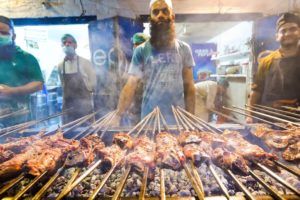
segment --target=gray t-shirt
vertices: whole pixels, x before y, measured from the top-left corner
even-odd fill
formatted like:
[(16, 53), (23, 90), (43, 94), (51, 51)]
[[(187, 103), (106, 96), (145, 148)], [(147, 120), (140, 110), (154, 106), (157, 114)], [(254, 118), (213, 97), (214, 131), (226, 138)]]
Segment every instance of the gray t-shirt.
[(184, 107), (184, 92), (182, 72), (184, 67), (192, 67), (195, 65), (189, 45), (176, 39), (176, 44), (174, 49), (159, 52), (153, 49), (149, 41), (144, 43), (135, 49), (129, 70), (129, 74), (140, 77), (144, 83), (144, 88), (141, 117), (145, 117), (149, 113), (157, 106), (161, 109), (161, 111), (169, 124), (174, 124), (174, 120), (171, 107), (172, 105)]

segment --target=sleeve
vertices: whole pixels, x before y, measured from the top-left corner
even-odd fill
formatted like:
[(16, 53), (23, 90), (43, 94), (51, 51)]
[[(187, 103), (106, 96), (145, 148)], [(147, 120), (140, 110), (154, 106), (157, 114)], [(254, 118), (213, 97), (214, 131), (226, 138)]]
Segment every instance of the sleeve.
[(184, 44), (183, 59), (183, 67), (194, 67), (195, 65), (194, 59), (192, 53), (190, 46), (188, 44)]
[(252, 87), (252, 90), (256, 92), (262, 93), (264, 89), (265, 74), (266, 70), (266, 65), (264, 61), (261, 61), (259, 64), (258, 69), (255, 75), (254, 76)]
[(207, 109), (212, 109), (216, 106), (214, 104), (217, 92), (217, 83), (213, 82), (215, 83), (207, 84), (207, 89), (206, 87), (207, 93), (206, 103)]
[(142, 71), (143, 65), (143, 61), (142, 48), (140, 47), (138, 47), (134, 50), (133, 55), (128, 72), (129, 75), (133, 75), (138, 77), (141, 78), (142, 78), (143, 74), (143, 69)]
[(33, 55), (29, 54), (26, 55), (28, 56), (27, 63), (27, 71), (28, 75), (27, 73), (30, 82), (37, 81), (39, 81), (44, 82), (43, 76), (41, 71), (40, 66), (37, 60)]

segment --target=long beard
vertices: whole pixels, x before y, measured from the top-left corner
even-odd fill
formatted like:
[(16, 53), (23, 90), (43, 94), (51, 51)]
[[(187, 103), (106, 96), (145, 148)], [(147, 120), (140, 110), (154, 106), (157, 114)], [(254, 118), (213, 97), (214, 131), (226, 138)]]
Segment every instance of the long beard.
[(150, 41), (151, 45), (157, 50), (164, 50), (172, 48), (174, 46), (175, 36), (176, 38), (175, 26), (173, 20), (169, 20), (161, 22), (155, 22), (152, 20), (150, 20), (150, 26), (151, 24), (150, 31), (151, 36)]
[(11, 44), (11, 45), (2, 46), (0, 49), (0, 59), (7, 60), (13, 59), (12, 58), (14, 55), (16, 51), (16, 47), (15, 44)]

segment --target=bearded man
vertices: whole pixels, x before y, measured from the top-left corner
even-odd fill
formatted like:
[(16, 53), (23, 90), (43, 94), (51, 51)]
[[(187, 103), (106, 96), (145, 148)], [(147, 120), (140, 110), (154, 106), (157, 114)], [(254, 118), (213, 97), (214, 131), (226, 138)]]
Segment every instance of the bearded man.
[(129, 78), (121, 93), (117, 110), (117, 116), (115, 121), (120, 121), (121, 116), (126, 112), (132, 102), (138, 82), (141, 78), (144, 83), (144, 88), (141, 113), (142, 118), (152, 111), (157, 105), (169, 124), (175, 124), (171, 106), (180, 106), (192, 113), (194, 112), (195, 92), (192, 71), (192, 67), (195, 65), (189, 45), (175, 38), (175, 27), (174, 22), (175, 16), (172, 9), (172, 4), (170, 0), (152, 0), (150, 3), (150, 12), (151, 38), (137, 47), (134, 51), (129, 71)]

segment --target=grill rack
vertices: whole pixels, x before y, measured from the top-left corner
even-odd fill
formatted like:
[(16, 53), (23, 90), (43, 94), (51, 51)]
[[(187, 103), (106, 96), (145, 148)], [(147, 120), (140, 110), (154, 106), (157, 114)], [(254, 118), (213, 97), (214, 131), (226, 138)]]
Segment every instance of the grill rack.
[[(177, 116), (183, 121), (182, 125), (191, 125), (192, 119), (197, 120), (199, 129), (201, 123), (201, 131), (204, 128), (215, 133), (217, 129), (205, 123), (197, 117), (191, 115), (180, 108), (177, 108)], [(240, 187), (245, 194), (248, 199), (258, 199), (253, 197), (249, 191), (239, 182), (237, 177), (229, 170), (225, 170), (233, 180), (236, 180), (236, 184)], [(45, 172), (40, 176), (35, 178), (25, 189), (21, 191), (16, 195), (14, 199), (18, 199), (20, 198), (44, 176), (45, 176), (46, 172)], [(118, 199), (120, 196), (127, 178), (129, 174), (132, 170), (131, 167), (128, 167), (124, 176), (122, 180), (123, 186), (120, 184), (113, 198), (114, 199)], [(165, 196), (164, 178), (164, 170), (160, 168), (161, 186), (161, 199), (170, 199)], [(283, 199), (296, 198), (298, 197), (291, 196), (289, 197), (280, 195), (273, 191), (273, 193), (271, 188), (266, 185), (266, 187), (275, 199)], [(143, 183), (142, 185), (139, 199), (145, 199), (146, 179), (147, 170), (146, 170), (143, 177)], [(12, 180), (9, 184), (5, 186), (6, 190), (17, 184), (19, 182), (25, 177), (22, 173), (20, 176)], [(55, 175), (46, 183), (45, 187), (48, 186), (50, 187), (51, 185), (63, 170), (63, 166), (57, 170)], [(226, 192), (226, 188), (221, 182), (217, 180), (224, 194), (225, 198), (231, 199), (235, 197), (229, 197), (228, 192)], [(114, 170), (115, 170), (116, 165), (106, 174), (100, 185), (104, 185), (107, 180)], [(195, 166), (191, 165), (190, 166), (185, 165), (185, 170), (191, 172), (189, 175), (195, 175), (194, 170), (193, 170)], [(200, 178), (195, 178), (195, 180), (191, 179), (191, 182), (194, 182), (195, 187), (201, 188), (201, 182)], [(292, 188), (292, 189), (299, 197), (300, 195), (296, 188), (291, 187), (283, 180), (282, 184), (288, 188)], [(268, 171), (268, 168), (265, 167), (258, 163), (258, 165), (262, 171)], [(218, 176), (211, 166), (209, 168), (216, 179)], [(33, 199), (40, 199), (42, 196), (38, 192)], [(86, 172), (87, 175), (95, 169), (96, 167), (92, 168), (88, 168), (91, 170)], [(289, 167), (282, 164), (274, 163), (281, 167), (284, 166), (288, 169)], [(204, 196), (198, 195), (198, 199), (204, 199)], [(77, 176), (74, 173), (74, 181), (69, 181), (74, 183)], [(255, 176), (254, 172), (250, 171), (250, 172), (254, 178)], [(79, 124), (75, 124), (72, 128), (76, 128)], [(2, 188), (0, 191), (0, 195), (4, 193)], [(256, 180), (262, 184), (264, 182), (257, 179)], [(101, 126), (97, 126), (98, 131), (100, 130)], [(97, 198), (95, 196), (89, 199)], [(295, 175), (299, 177), (299, 173)], [(280, 178), (276, 175), (275, 173), (275, 177)], [(179, 198), (182, 199), (189, 199), (187, 198)], [(187, 115), (185, 117), (183, 113)], [(111, 119), (113, 116), (111, 114)], [(140, 122), (145, 122), (144, 120)], [(186, 117), (189, 116), (190, 118)], [(108, 119), (109, 117), (105, 118)], [(189, 166), (191, 169), (190, 171)], [(70, 129), (67, 130), (70, 131)]]

